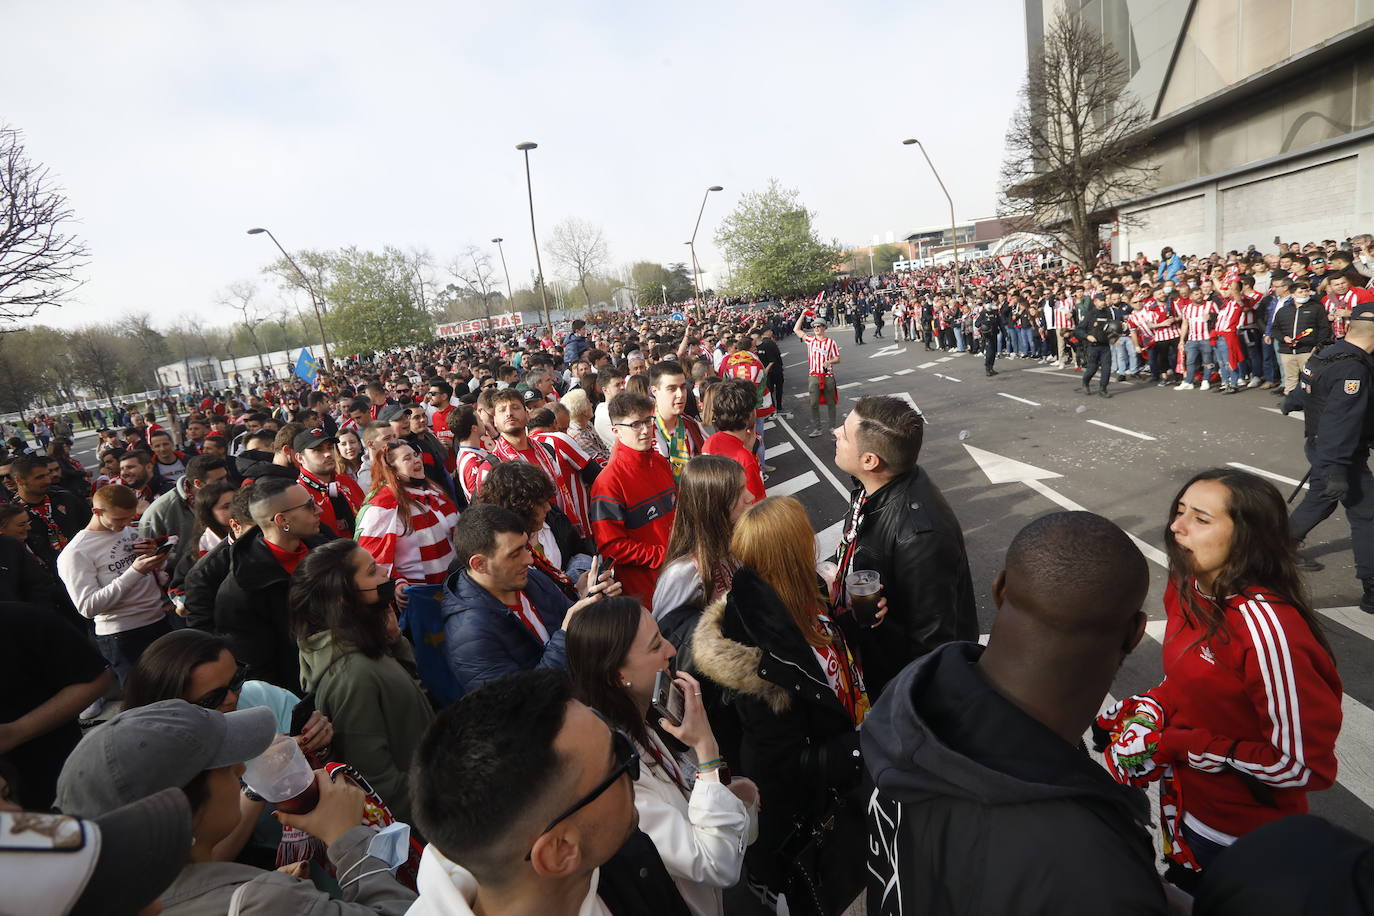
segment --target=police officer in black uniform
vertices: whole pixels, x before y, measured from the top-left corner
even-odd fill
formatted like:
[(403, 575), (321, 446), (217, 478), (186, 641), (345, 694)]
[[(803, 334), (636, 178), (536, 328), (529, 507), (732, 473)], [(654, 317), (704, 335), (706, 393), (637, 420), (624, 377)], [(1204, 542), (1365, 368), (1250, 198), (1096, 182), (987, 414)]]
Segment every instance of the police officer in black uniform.
[[(1328, 346), (1312, 357), (1302, 371), (1300, 387), (1303, 392), (1305, 450), (1311, 467), (1309, 489), (1302, 503), (1290, 514), (1290, 536), (1299, 543), (1342, 503), (1351, 527), (1356, 573), (1364, 589), (1359, 608), (1374, 615), (1374, 478), (1367, 463), (1374, 438), (1374, 400), (1370, 394), (1374, 372), (1374, 303), (1361, 303), (1353, 310), (1346, 338)], [(1307, 560), (1303, 568), (1320, 569), (1320, 564)]]
[(1084, 372), (1082, 379), (1082, 394), (1091, 395), (1091, 379), (1100, 370), (1098, 395), (1104, 398), (1112, 398), (1108, 390), (1111, 374), (1110, 343), (1121, 334), (1121, 327), (1116, 321), (1111, 310), (1106, 307), (1105, 299), (1099, 295), (1094, 297), (1092, 305), (1076, 329), (1082, 342)]
[(998, 349), (998, 336), (1002, 329), (1001, 317), (998, 309), (994, 303), (989, 302), (984, 304), (980, 313), (975, 322), (975, 327), (981, 335), (981, 344), (983, 349), (986, 375), (991, 378), (999, 373), (993, 367)]

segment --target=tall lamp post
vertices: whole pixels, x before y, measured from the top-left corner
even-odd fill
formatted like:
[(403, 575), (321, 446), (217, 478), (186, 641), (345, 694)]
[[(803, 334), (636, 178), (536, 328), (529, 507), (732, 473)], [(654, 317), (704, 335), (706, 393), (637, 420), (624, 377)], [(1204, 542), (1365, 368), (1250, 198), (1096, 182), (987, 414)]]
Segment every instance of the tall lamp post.
[(957, 225), (955, 218), (954, 204), (938, 172), (934, 166), (923, 146), (918, 139), (910, 138), (902, 141), (903, 145), (915, 145), (920, 149), (937, 181), (949, 204), (951, 224), (955, 278), (956, 296), (962, 300), (962, 287), (960, 275), (959, 254), (957, 235)]
[(698, 323), (701, 319), (701, 313), (699, 279), (699, 268), (695, 252), (694, 242), (697, 235), (706, 203), (710, 193), (722, 191), (723, 187), (718, 185), (708, 186), (704, 194), (702, 202), (691, 239), (687, 244), (689, 245), (693, 264), (693, 274), (695, 303)]
[(503, 237), (492, 238), (492, 242), (497, 245), (508, 289), (508, 299), (512, 310), (514, 309), (513, 296), (513, 292), (505, 259), (502, 245)]
[(266, 234), (272, 241), (301, 278), (311, 299), (317, 321), (324, 358), (327, 371), (333, 372), (332, 361), (328, 346), (319, 303), (313, 285), (293, 258), (268, 229), (260, 227), (247, 229), (249, 235)]
[(530, 176), (529, 151), (537, 148), (537, 143), (528, 141), (517, 144), (516, 149), (524, 153), (531, 224), (532, 236), (536, 258), (537, 272), (544, 315), (549, 334), (552, 335), (553, 329), (547, 298), (546, 283), (542, 268), (542, 264), (537, 239), (532, 194), (532, 185)]

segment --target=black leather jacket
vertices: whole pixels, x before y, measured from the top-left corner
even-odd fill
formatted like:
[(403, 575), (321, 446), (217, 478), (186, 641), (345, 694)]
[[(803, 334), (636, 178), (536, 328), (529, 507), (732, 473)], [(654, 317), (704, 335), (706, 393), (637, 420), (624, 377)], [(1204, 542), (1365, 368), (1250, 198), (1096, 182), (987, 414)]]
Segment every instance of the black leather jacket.
[[(876, 570), (880, 575), (889, 610), (883, 623), (874, 629), (858, 629), (854, 642), (860, 653), (868, 692), (873, 699), (908, 663), (946, 642), (961, 640), (977, 641), (979, 631), (973, 586), (959, 521), (928, 474), (919, 467), (889, 482), (867, 500), (859, 527), (858, 544), (849, 568)], [(851, 493), (851, 505), (861, 491)]]

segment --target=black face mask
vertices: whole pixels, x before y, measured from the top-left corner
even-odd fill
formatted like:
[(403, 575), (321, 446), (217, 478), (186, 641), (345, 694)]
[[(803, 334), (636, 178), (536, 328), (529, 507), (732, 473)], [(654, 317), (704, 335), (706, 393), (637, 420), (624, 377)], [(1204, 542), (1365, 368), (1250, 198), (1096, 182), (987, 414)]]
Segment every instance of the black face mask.
[(427, 478), (423, 476), (416, 478), (408, 478), (408, 485), (415, 488), (424, 488), (427, 484)]
[(388, 579), (375, 588), (377, 597), (374, 602), (369, 603), (369, 606), (378, 610), (382, 610), (391, 605), (392, 601), (394, 600), (396, 584), (394, 580)]

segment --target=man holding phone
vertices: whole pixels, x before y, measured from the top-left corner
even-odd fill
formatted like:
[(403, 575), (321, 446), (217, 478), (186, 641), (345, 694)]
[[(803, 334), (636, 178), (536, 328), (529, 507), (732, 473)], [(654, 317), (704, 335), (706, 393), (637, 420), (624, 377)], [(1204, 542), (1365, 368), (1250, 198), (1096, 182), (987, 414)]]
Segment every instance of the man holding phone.
[(147, 646), (172, 629), (164, 609), (162, 588), (155, 573), (164, 567), (167, 557), (152, 538), (140, 538), (133, 524), (138, 502), (134, 492), (122, 484), (111, 484), (97, 490), (93, 497), (92, 518), (85, 528), (78, 532), (58, 557), (58, 572), (81, 615), (94, 620), (97, 646), (122, 685)]

